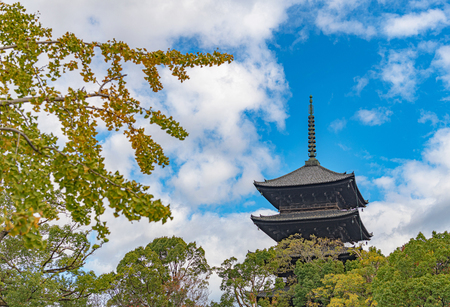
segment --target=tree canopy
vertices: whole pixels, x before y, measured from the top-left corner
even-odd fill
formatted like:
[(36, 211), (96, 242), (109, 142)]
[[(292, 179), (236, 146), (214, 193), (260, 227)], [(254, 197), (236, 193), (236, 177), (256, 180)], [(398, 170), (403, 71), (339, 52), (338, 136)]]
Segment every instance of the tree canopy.
[(373, 282), (374, 299), (382, 306), (448, 306), (450, 303), (450, 235), (448, 232), (440, 233), (433, 232), (432, 237), (428, 239), (421, 233), (402, 247), (396, 249), (388, 258), (387, 264), (380, 268)]
[(40, 234), (47, 238), (47, 243), (44, 249), (29, 249), (24, 246), (22, 236), (7, 236), (0, 244), (0, 306), (37, 306), (53, 306), (57, 304), (61, 306), (86, 306), (91, 295), (107, 290), (110, 280), (108, 275), (104, 275), (99, 278), (91, 271), (87, 272), (81, 268), (86, 262), (87, 258), (98, 249), (99, 245), (91, 245), (88, 240), (89, 231), (81, 231), (76, 224), (61, 226), (44, 224), (39, 228)]
[[(234, 256), (224, 261), (220, 267), (216, 268), (218, 275), (222, 278), (221, 289), (224, 293), (221, 300), (222, 305), (226, 306), (232, 302), (237, 303), (239, 307), (254, 307), (258, 306), (258, 295), (262, 293), (268, 294), (276, 296), (278, 290), (282, 289), (285, 285), (282, 279), (276, 277), (276, 273), (280, 265), (276, 258), (275, 248), (271, 248), (247, 253), (245, 260), (240, 264)], [(270, 302), (259, 302), (267, 305)]]
[[(52, 37), (52, 30), (42, 26), (37, 15), (28, 13), (20, 4), (0, 3), (0, 191), (10, 195), (13, 209), (0, 215), (0, 240), (7, 234), (24, 236), (24, 244), (30, 246), (42, 244), (37, 230), (39, 219), (55, 219), (59, 212), (55, 203), (62, 204), (75, 222), (85, 225), (95, 221), (93, 228), (102, 239), (108, 234), (108, 228), (100, 217), (105, 211), (105, 202), (113, 209), (115, 216), (123, 215), (130, 220), (138, 220), (145, 217), (152, 221), (165, 221), (171, 217), (170, 208), (147, 192), (149, 187), (107, 170), (101, 152), (102, 148), (97, 137), (99, 122), (104, 123), (109, 131), (122, 131), (134, 150), (137, 163), (144, 174), (150, 174), (156, 165), (164, 166), (170, 163), (161, 146), (137, 124), (137, 119), (141, 117), (156, 125), (173, 137), (182, 140), (188, 135), (176, 120), (152, 108), (145, 108), (131, 93), (127, 85), (124, 64), (128, 63), (138, 66), (144, 74), (144, 78), (155, 93), (163, 89), (157, 67), (166, 67), (182, 82), (189, 78), (187, 74), (187, 68), (217, 65), (232, 62), (233, 56), (215, 51), (211, 54), (191, 53), (183, 54), (175, 50), (160, 51), (148, 51), (144, 48), (131, 48), (126, 43), (113, 39), (106, 42), (85, 42), (69, 32), (58, 38)], [(37, 116), (50, 115), (57, 119), (66, 140), (64, 144), (52, 133), (44, 133), (37, 124)], [(84, 85), (79, 88), (71, 87), (64, 88), (61, 78), (70, 71), (78, 73), (79, 79)], [(103, 59), (108, 67), (102, 75), (94, 74), (93, 63), (99, 59)]]
[(117, 272), (114, 276), (114, 283), (110, 291), (111, 298), (109, 302), (109, 306), (128, 306), (195, 307), (206, 306), (208, 298), (208, 279), (212, 272), (205, 258), (204, 250), (195, 243), (186, 243), (183, 239), (176, 237), (163, 237), (154, 240), (145, 247), (139, 247), (127, 253), (117, 267)]

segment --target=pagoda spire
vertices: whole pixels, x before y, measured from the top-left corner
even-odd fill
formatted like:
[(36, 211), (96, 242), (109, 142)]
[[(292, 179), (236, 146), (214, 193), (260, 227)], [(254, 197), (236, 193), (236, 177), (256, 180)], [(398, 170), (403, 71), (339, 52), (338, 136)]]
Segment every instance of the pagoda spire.
[(315, 131), (315, 127), (314, 110), (312, 96), (311, 94), (310, 99), (309, 111), (308, 122), (308, 154), (309, 158), (306, 162), (305, 160), (305, 165), (312, 166), (316, 165), (320, 165), (319, 161), (316, 158), (316, 148)]

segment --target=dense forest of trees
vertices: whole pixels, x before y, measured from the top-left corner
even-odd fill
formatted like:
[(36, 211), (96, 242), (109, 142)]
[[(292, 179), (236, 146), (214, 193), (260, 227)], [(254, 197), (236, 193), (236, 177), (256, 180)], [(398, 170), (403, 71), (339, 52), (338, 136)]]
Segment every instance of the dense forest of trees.
[[(182, 238), (172, 237), (157, 238), (144, 247), (139, 247), (125, 255), (114, 272), (97, 276), (92, 272), (83, 271), (82, 267), (99, 246), (91, 246), (88, 239), (89, 231), (82, 231), (77, 225), (55, 226), (43, 225), (40, 230), (47, 243), (44, 249), (28, 249), (23, 243), (23, 237), (6, 237), (0, 244), (0, 306), (118, 306), (217, 307), (296, 306), (450, 306), (450, 233), (435, 233), (428, 239), (421, 233), (386, 257), (374, 247), (365, 250), (360, 247), (346, 249), (341, 242), (318, 238), (307, 240), (297, 236), (286, 239), (272, 248), (249, 252), (241, 263), (233, 257), (224, 261), (220, 267), (210, 267), (206, 260), (204, 250), (193, 243), (186, 243)], [(221, 277), (223, 294), (219, 302), (209, 302), (208, 297), (208, 279), (214, 271)], [(354, 260), (341, 261), (337, 256), (348, 251), (354, 255)]]

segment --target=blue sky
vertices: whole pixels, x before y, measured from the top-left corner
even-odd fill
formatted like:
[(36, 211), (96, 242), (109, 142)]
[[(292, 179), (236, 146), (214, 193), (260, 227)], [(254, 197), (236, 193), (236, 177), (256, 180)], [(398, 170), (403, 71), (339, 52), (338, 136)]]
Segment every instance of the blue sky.
[[(111, 241), (99, 251), (87, 266), (99, 272), (111, 271), (127, 251), (163, 235), (178, 235), (204, 246), (210, 264), (217, 265), (230, 256), (244, 257), (247, 251), (270, 246), (275, 243), (251, 223), (250, 214), (274, 214), (273, 208), (253, 187), (252, 181), (274, 178), (301, 167), (307, 158), (307, 115), (309, 95), (313, 95), (316, 120), (317, 156), (322, 166), (338, 172), (355, 171), (362, 195), (371, 202), (361, 216), (368, 230), (375, 233), (371, 243), (388, 253), (421, 231), (429, 236), (432, 230), (449, 230), (450, 198), (450, 5), (443, 1), (424, 0), (410, 1), (331, 0), (327, 1), (204, 0), (200, 1), (87, 1), (28, 0), (22, 2), (32, 13), (39, 10), (42, 23), (54, 29), (55, 37), (69, 31), (86, 40), (103, 41), (114, 38), (151, 50), (175, 48), (185, 51), (210, 52), (217, 48), (235, 55), (234, 63), (216, 68), (191, 69), (191, 79), (181, 84), (164, 69), (160, 70), (165, 90), (155, 95), (149, 91), (137, 68), (129, 67), (128, 83), (144, 105), (160, 108), (180, 121), (191, 136), (182, 142), (171, 139), (142, 120), (141, 125), (162, 144), (171, 160), (171, 166), (156, 170), (152, 176), (145, 177), (140, 174), (129, 146), (121, 135), (102, 132), (104, 153), (108, 168), (151, 185), (151, 192), (172, 206), (174, 220), (166, 224), (140, 222), (132, 224), (122, 218), (115, 219), (110, 212), (104, 216), (111, 228)], [(40, 121), (43, 128), (53, 132), (57, 123), (45, 118)], [(218, 298), (218, 277), (212, 277), (213, 298)], [(63, 87), (77, 81), (68, 76)], [(103, 64), (97, 63), (99, 72)]]

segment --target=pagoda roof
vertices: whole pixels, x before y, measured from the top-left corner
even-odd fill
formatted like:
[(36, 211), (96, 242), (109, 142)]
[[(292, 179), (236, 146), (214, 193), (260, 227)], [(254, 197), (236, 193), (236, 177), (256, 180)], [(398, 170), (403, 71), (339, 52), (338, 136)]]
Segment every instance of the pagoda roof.
[(251, 215), (251, 219), (254, 221), (269, 222), (298, 221), (306, 220), (323, 219), (344, 217), (348, 216), (353, 215), (359, 211), (355, 210), (349, 210), (345, 211), (341, 210), (318, 210), (314, 211), (296, 212), (288, 213), (284, 213), (268, 216), (264, 216), (260, 215), (259, 217)]
[(340, 173), (332, 171), (320, 165), (305, 165), (294, 171), (280, 177), (262, 182), (255, 181), (254, 184), (256, 186), (267, 187), (279, 187), (298, 186), (328, 183), (334, 182), (350, 178), (354, 178), (354, 173)]
[(363, 240), (369, 240), (372, 235), (367, 231), (360, 218), (358, 210), (318, 210), (316, 211), (297, 212), (287, 213), (282, 213), (270, 216), (251, 216), (252, 221), (264, 232), (273, 239), (278, 242), (288, 237), (293, 234), (297, 233), (308, 239), (313, 235), (317, 237), (327, 237), (333, 239), (341, 239), (342, 242), (355, 242)]

